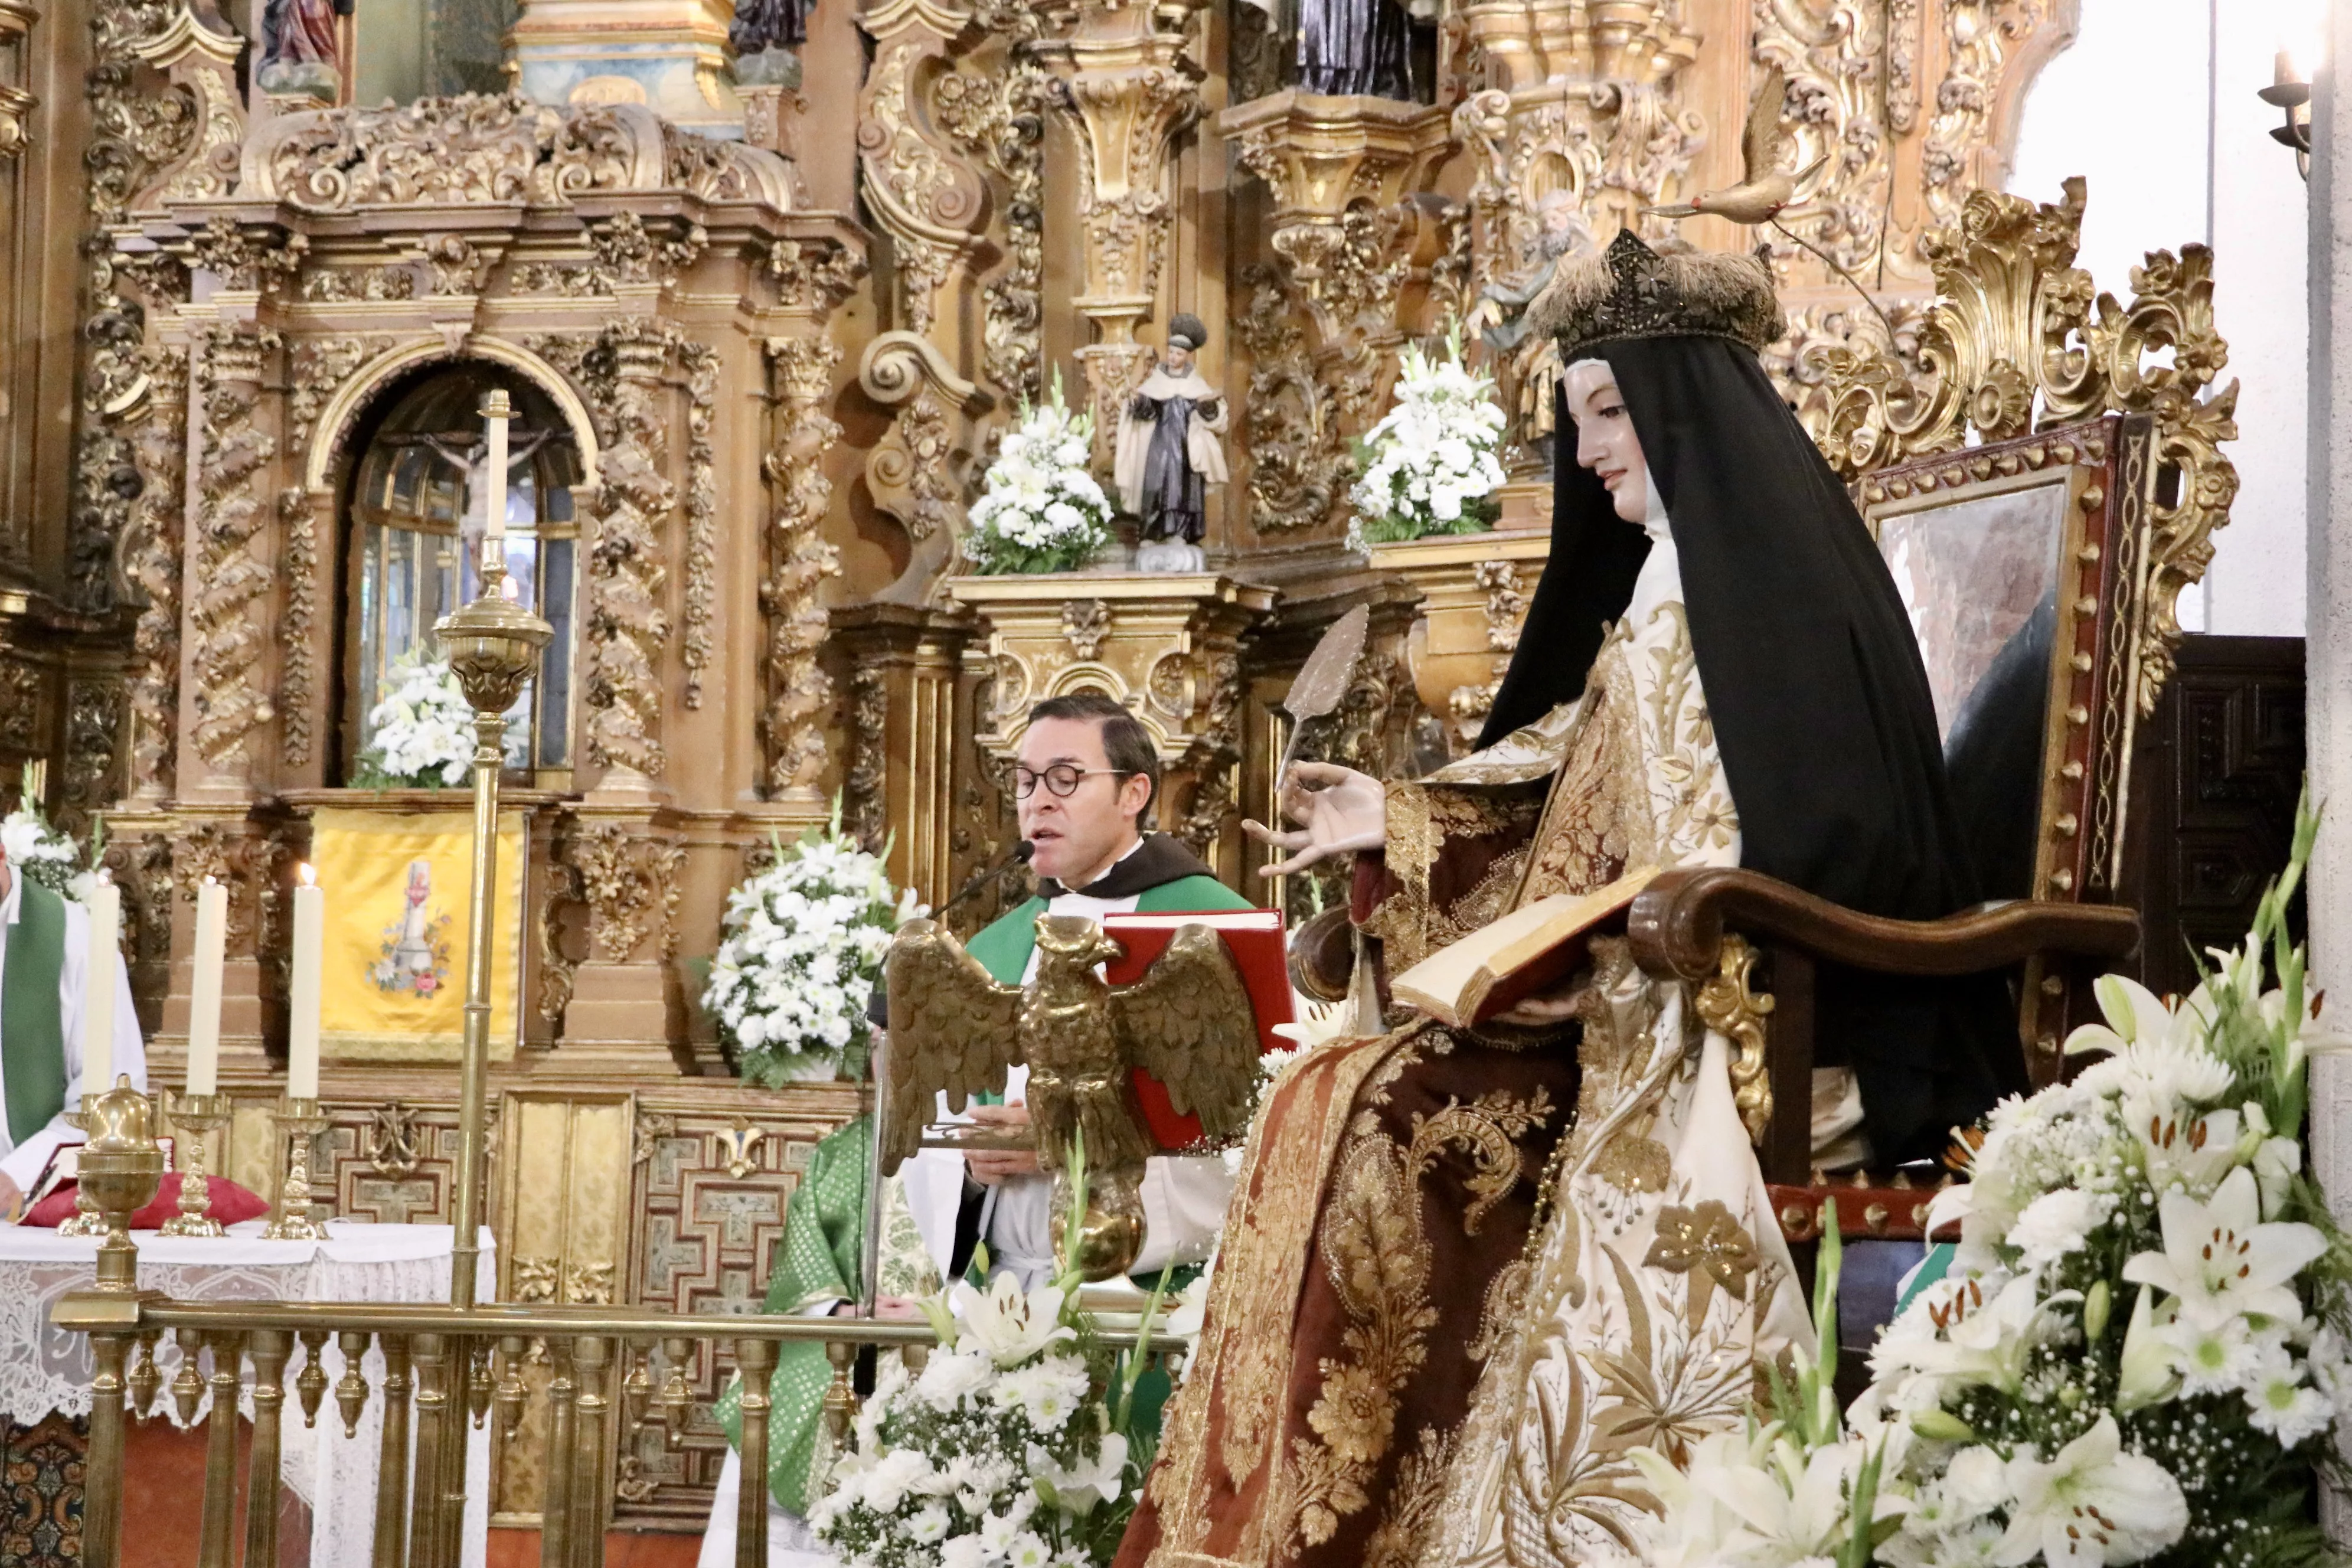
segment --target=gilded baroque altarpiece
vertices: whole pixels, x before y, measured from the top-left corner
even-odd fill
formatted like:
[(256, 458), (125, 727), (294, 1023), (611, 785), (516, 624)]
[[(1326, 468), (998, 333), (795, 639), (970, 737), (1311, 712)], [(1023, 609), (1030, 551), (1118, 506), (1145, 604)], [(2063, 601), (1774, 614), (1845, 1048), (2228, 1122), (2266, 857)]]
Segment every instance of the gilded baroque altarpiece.
[[(1385, 767), (1446, 756), (1475, 732), (1542, 563), (1540, 536), (1362, 560), (1343, 552), (1351, 444), (1383, 411), (1401, 348), (1538, 262), (1547, 215), (1569, 204), (1601, 238), (1648, 205), (1729, 182), (1751, 81), (1785, 69), (1801, 160), (1830, 163), (1787, 223), (1874, 287), (1895, 341), (1811, 254), (1771, 235), (1794, 329), (1770, 363), (1817, 429), (1832, 426), (1828, 349), (1912, 354), (1934, 284), (1927, 238), (2002, 176), (2024, 89), (2074, 28), (2069, 0), (1487, 0), (1448, 4), (1418, 42), (1423, 102), (1301, 95), (1263, 12), (1237, 0), (816, 0), (799, 87), (742, 86), (742, 141), (688, 135), (638, 104), (474, 96), (369, 108), (246, 92), (250, 41), (184, 0), (97, 0), (83, 9), (0, 0), (0, 220), (23, 263), (0, 286), (0, 777), (48, 757), (51, 813), (79, 828), (102, 810), (157, 1074), (177, 1081), (196, 884), (212, 874), (231, 887), (225, 1088), (239, 1103), (222, 1169), (268, 1191), (290, 885), (317, 810), (445, 811), (435, 793), (352, 789), (356, 727), (387, 584), (373, 528), (470, 420), (470, 388), (509, 387), (543, 446), (535, 517), (575, 600), (561, 685), (506, 796), (528, 814), (518, 1049), (495, 1070), (495, 1208), (504, 1298), (739, 1310), (760, 1297), (786, 1195), (814, 1140), (856, 1109), (847, 1086), (740, 1089), (691, 1000), (727, 890), (761, 855), (831, 808), (934, 902), (1011, 841), (1001, 773), (1030, 700), (1087, 685), (1128, 700), (1161, 743), (1171, 776), (1162, 819), (1237, 880), (1255, 868), (1237, 821), (1265, 811), (1286, 685), (1323, 626), (1363, 603), (1374, 632), (1347, 699), (1313, 741), (1322, 753)], [(1212, 496), (1205, 574), (1026, 581), (958, 576), (958, 534), (995, 436), (1059, 375), (1106, 432), (1177, 310), (1209, 323), (1203, 365), (1234, 408), (1232, 482)], [(327, 1167), (337, 1210), (391, 1221), (447, 1215), (456, 1077), (446, 1068), (329, 1063)], [(657, 1398), (613, 1455), (619, 1518), (698, 1520), (721, 1452), (717, 1433)], [(1506, 525), (1541, 524), (1540, 430), (1523, 420)], [(499, 1510), (536, 1510), (525, 1442), (501, 1465)]]

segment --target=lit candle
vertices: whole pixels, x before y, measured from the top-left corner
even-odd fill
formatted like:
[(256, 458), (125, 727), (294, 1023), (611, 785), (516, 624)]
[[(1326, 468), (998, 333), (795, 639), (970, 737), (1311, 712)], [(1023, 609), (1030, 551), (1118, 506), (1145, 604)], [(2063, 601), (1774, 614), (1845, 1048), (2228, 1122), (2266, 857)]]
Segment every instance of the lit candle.
[(89, 939), (86, 967), (86, 988), (81, 1014), (82, 1084), (86, 1094), (101, 1094), (112, 1086), (111, 1049), (114, 1028), (121, 905), (120, 890), (102, 872), (89, 899)]
[(300, 867), (300, 880), (293, 893), (291, 964), (289, 982), (289, 1034), (288, 1097), (296, 1100), (314, 1100), (318, 1097), (323, 940), (323, 890), (316, 885), (314, 869), (307, 864)]
[(2276, 51), (2274, 61), (2274, 86), (2284, 86), (2299, 81), (2291, 51), (2285, 47)]
[(506, 521), (509, 457), (509, 422), (512, 407), (504, 389), (493, 389), (485, 399), (480, 411), (487, 420), (486, 552), (503, 570), (503, 542)]
[(208, 1096), (216, 1092), (227, 907), (227, 888), (215, 878), (207, 876), (198, 889), (185, 1092), (191, 1096)]

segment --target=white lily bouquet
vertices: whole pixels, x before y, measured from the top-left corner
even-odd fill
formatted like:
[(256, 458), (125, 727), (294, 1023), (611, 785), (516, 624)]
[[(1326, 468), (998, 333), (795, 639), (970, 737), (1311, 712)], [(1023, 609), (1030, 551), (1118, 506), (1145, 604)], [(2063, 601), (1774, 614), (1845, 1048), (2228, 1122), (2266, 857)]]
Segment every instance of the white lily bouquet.
[(65, 898), (84, 901), (95, 877), (94, 868), (102, 851), (102, 826), (94, 838), (86, 860), (82, 847), (70, 836), (51, 826), (37, 806), (21, 805), (0, 819), (0, 849), (4, 849), (9, 865), (37, 884)]
[(965, 556), (982, 574), (1031, 574), (1067, 571), (1080, 567), (1112, 542), (1110, 501), (1087, 468), (1093, 435), (1092, 413), (1073, 413), (1066, 405), (1057, 373), (1045, 403), (1032, 408), (1024, 404), (1015, 426), (1002, 437), (996, 457), (984, 474), (985, 491), (971, 507), (962, 547)]
[(1371, 543), (1397, 542), (1431, 535), (1480, 532), (1491, 528), (1499, 511), (1492, 493), (1506, 481), (1499, 457), (1507, 421), (1490, 377), (1471, 372), (1464, 363), (1462, 331), (1457, 324), (1449, 333), (1444, 358), (1433, 358), (1414, 343), (1403, 351), (1394, 407), (1360, 440), (1357, 449), (1360, 474), (1349, 494), (1353, 510), (1347, 543), (1360, 552)]
[(360, 754), (356, 783), (369, 788), (460, 788), (470, 782), (475, 745), (474, 714), (447, 660), (415, 650), (400, 657), (386, 669), (387, 692), (366, 714), (368, 742)]
[[(1664, 1563), (1959, 1564), (2318, 1563), (2333, 1557), (2312, 1513), (2315, 1479), (2352, 1404), (2346, 1332), (2352, 1325), (2352, 1247), (2302, 1170), (2307, 1056), (2323, 1039), (2308, 1033), (2304, 950), (2288, 940), (2286, 912), (2305, 866), (2317, 822), (2300, 809), (2289, 869), (2265, 894), (2250, 934), (2189, 996), (2170, 1006), (2124, 978), (2097, 984), (2105, 1023), (2075, 1031), (2069, 1053), (2107, 1052), (2073, 1081), (2000, 1106), (1967, 1157), (1969, 1181), (1937, 1196), (1930, 1228), (1958, 1219), (1961, 1237), (1945, 1276), (1916, 1295), (1872, 1352), (1873, 1384), (1841, 1422), (1822, 1371), (1800, 1363), (1798, 1385), (1777, 1397), (1780, 1420), (1699, 1445), (1685, 1474), (1657, 1453), (1640, 1459), (1665, 1507)], [(1834, 1271), (1833, 1236), (1824, 1240), (1824, 1273)]]
[(866, 1008), (896, 927), (919, 912), (911, 889), (895, 894), (879, 858), (841, 831), (837, 800), (831, 823), (812, 828), (789, 847), (776, 840), (774, 863), (731, 891), (702, 999), (748, 1082), (772, 1087), (794, 1080), (835, 1077), (848, 1052), (864, 1050), (872, 1033)]
[[(851, 1568), (1093, 1568), (1110, 1563), (1136, 1503), (1136, 1489), (1153, 1456), (1127, 1436), (1135, 1389), (1148, 1360), (1140, 1351), (1111, 1353), (1078, 1304), (1078, 1274), (1067, 1269), (1055, 1282), (1024, 1293), (1010, 1276), (999, 1276), (985, 1293), (966, 1283), (924, 1304), (940, 1344), (914, 1373), (898, 1357), (881, 1357), (875, 1390), (859, 1413), (856, 1449), (836, 1460), (809, 1519), (815, 1534)], [(1156, 1291), (1142, 1314), (1141, 1335), (1165, 1331)], [(1073, 1159), (1074, 1217), (1085, 1208), (1082, 1160)], [(1178, 1331), (1199, 1332), (1198, 1301), (1189, 1299)]]

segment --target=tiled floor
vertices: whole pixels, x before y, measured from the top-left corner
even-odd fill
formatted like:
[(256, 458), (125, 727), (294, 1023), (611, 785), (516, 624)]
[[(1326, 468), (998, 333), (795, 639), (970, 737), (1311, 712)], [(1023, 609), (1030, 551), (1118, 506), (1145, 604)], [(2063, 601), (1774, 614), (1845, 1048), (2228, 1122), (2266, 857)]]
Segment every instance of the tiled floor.
[[(36, 1428), (11, 1428), (1, 1434), (0, 1564), (6, 1568), (70, 1568), (79, 1561), (81, 1462), (86, 1437), (76, 1423), (58, 1416)], [(160, 1419), (132, 1424), (127, 1435), (122, 1568), (195, 1568), (200, 1544), (206, 1438), (203, 1429), (184, 1433)], [(607, 1535), (604, 1568), (695, 1568), (700, 1536), (615, 1531)], [(290, 1491), (280, 1490), (278, 1568), (309, 1568), (310, 1512)], [(539, 1568), (541, 1540), (536, 1530), (492, 1530), (488, 1536), (488, 1568)], [(245, 1533), (242, 1491), (231, 1521), (232, 1557), (241, 1556)], [(236, 1473), (246, 1473), (251, 1428), (240, 1423)]]

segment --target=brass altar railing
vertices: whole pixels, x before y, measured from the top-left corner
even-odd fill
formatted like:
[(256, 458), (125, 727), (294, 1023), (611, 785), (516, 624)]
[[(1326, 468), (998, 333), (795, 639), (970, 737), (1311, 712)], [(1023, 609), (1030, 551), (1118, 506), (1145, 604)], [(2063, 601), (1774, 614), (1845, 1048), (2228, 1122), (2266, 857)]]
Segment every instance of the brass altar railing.
[[(299, 1345), (304, 1358), (292, 1384), (305, 1425), (314, 1424), (331, 1390), (347, 1435), (354, 1436), (369, 1400), (383, 1399), (372, 1568), (456, 1568), (461, 1558), (467, 1448), (495, 1411), (509, 1441), (520, 1428), (527, 1395), (520, 1367), (538, 1344), (549, 1362), (541, 1568), (596, 1568), (603, 1561), (613, 1492), (606, 1470), (608, 1441), (656, 1421), (677, 1440), (693, 1404), (686, 1379), (699, 1342), (725, 1348), (742, 1376), (741, 1434), (746, 1453), (767, 1451), (770, 1379), (781, 1343), (823, 1342), (835, 1371), (824, 1410), (829, 1442), (845, 1447), (858, 1405), (850, 1373), (859, 1346), (895, 1348), (916, 1369), (935, 1340), (928, 1323), (772, 1316), (720, 1317), (597, 1308), (173, 1300), (121, 1288), (135, 1262), (121, 1229), (109, 1237), (97, 1288), (60, 1300), (54, 1321), (89, 1336), (95, 1360), (80, 1559), (89, 1568), (113, 1568), (120, 1560), (126, 1419), (149, 1414), (163, 1385), (153, 1354), (163, 1333), (173, 1333), (184, 1361), (169, 1389), (186, 1422), (211, 1390), (198, 1568), (233, 1568), (240, 1395), (250, 1365), (252, 1414), (243, 1527), (246, 1568), (278, 1562), (278, 1486), (287, 1378)], [(764, 1466), (747, 1466), (737, 1514), (736, 1568), (766, 1568), (768, 1540)], [(371, 1387), (361, 1368), (370, 1348), (383, 1352), (382, 1387)], [(1146, 1348), (1153, 1355), (1182, 1351), (1184, 1342), (1155, 1334)], [(331, 1381), (324, 1360), (331, 1338), (343, 1355), (343, 1373)], [(1101, 1336), (1113, 1348), (1133, 1348), (1137, 1333), (1112, 1330)]]

